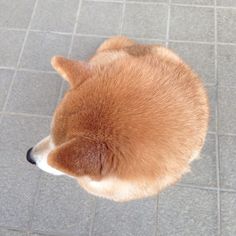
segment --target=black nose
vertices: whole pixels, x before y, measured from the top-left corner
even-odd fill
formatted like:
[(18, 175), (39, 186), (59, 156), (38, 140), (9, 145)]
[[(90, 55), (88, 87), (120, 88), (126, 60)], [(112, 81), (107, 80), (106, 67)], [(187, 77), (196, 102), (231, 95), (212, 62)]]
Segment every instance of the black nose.
[(31, 148), (27, 151), (26, 158), (29, 163), (30, 161), (30, 163), (35, 165), (37, 163), (32, 159), (31, 152), (33, 148)]

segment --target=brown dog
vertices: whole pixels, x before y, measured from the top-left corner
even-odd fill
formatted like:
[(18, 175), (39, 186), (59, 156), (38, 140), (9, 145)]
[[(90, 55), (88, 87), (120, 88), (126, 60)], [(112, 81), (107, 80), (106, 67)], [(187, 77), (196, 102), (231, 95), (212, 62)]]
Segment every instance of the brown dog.
[(36, 163), (38, 167), (50, 173), (58, 175), (63, 174), (76, 178), (83, 188), (95, 195), (119, 201), (125, 201), (145, 197), (156, 194), (165, 187), (176, 182), (185, 173), (190, 170), (189, 163), (198, 156), (204, 142), (207, 130), (209, 113), (206, 91), (198, 77), (180, 58), (171, 51), (158, 45), (140, 45), (135, 42), (124, 37), (114, 37), (105, 41), (98, 49), (95, 55), (87, 62), (74, 61), (60, 57), (53, 57), (52, 62), (53, 67), (69, 82), (71, 87), (56, 110), (52, 121), (51, 134), (34, 147), (28, 151), (27, 159), (32, 163)]

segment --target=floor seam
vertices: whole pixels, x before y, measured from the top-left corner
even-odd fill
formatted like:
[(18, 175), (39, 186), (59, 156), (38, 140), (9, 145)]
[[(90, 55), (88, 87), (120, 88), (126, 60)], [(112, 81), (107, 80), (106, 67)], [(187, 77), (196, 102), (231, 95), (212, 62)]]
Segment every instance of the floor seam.
[[(68, 51), (67, 56), (69, 58), (71, 57), (71, 53), (74, 41), (75, 35), (76, 37), (76, 32), (78, 24), (79, 19), (80, 11), (82, 7), (82, 2), (83, 2), (82, 0), (78, 0), (78, 6), (76, 14), (75, 22), (71, 38), (71, 40)], [(57, 104), (59, 103), (61, 99), (63, 94), (62, 95), (63, 91), (64, 81), (62, 78), (60, 86), (59, 95), (57, 100)]]
[(40, 186), (42, 175), (42, 174), (40, 171), (37, 183), (35, 192), (32, 203), (32, 207), (29, 216), (30, 214), (28, 226), (29, 232), (32, 232), (33, 218), (36, 204), (39, 194)]
[(34, 117), (43, 118), (50, 118), (51, 120), (52, 116), (46, 115), (33, 114), (32, 112), (30, 115), (30, 113), (14, 112), (8, 112), (0, 111), (0, 114), (5, 115), (20, 116)]
[(220, 169), (219, 146), (219, 108), (218, 89), (219, 91), (218, 83), (219, 85), (218, 76), (218, 64), (217, 58), (218, 54), (217, 47), (217, 35), (218, 31), (217, 24), (217, 12), (216, 8), (217, 4), (217, 1), (215, 0), (214, 3), (214, 27), (215, 34), (214, 32), (215, 44), (215, 79), (217, 87), (216, 90), (216, 118), (215, 116), (216, 122), (216, 165), (217, 185), (217, 232), (219, 236), (221, 235), (221, 209), (220, 190)]
[(168, 47), (169, 45), (169, 37), (170, 27), (170, 23), (171, 9), (171, 0), (168, 0), (168, 9), (167, 18), (167, 22), (166, 37), (166, 41), (165, 46)]
[[(169, 42), (185, 43), (204, 44), (215, 45), (215, 42), (213, 41), (202, 41), (188, 40), (170, 39), (169, 38)], [(69, 33), (57, 31), (43, 30), (30, 29), (29, 32), (33, 32), (46, 33), (58, 34), (72, 36), (73, 34), (74, 33)], [(85, 33), (76, 33), (73, 35), (78, 36), (85, 37), (89, 37), (108, 38), (112, 36), (110, 35), (93, 34)], [(165, 42), (166, 39), (156, 38), (151, 38), (149, 37), (145, 38), (133, 36), (129, 36), (135, 39), (146, 40), (156, 40)], [(226, 45), (236, 46), (236, 43), (228, 42), (217, 41), (217, 45)], [(22, 30), (23, 29), (13, 28), (1, 28), (0, 26), (0, 30), (4, 30), (23, 31), (27, 31), (26, 29)], [(13, 68), (15, 67), (10, 67), (0, 66), (0, 70), (2, 68)], [(23, 68), (18, 68), (21, 69), (25, 69)]]
[(126, 1), (124, 0), (121, 2), (123, 3), (122, 10), (121, 23), (119, 33), (119, 35), (122, 35), (123, 31), (124, 20), (125, 16), (126, 6)]
[(97, 203), (97, 199), (98, 198), (94, 197), (94, 203), (92, 215), (91, 220), (91, 222), (89, 230), (89, 236), (92, 236), (93, 234), (94, 227), (95, 221), (96, 211)]
[(157, 196), (156, 199), (156, 223), (155, 232), (155, 236), (158, 236), (158, 232), (159, 218), (159, 196)]

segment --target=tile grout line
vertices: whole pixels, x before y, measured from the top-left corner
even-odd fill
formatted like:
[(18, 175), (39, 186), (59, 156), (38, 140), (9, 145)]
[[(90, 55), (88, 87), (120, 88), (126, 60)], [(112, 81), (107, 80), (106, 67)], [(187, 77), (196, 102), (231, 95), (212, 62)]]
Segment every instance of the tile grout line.
[(21, 233), (28, 233), (27, 229), (23, 229), (19, 228), (16, 227), (15, 229), (13, 225), (13, 227), (9, 226), (0, 225), (0, 229), (9, 230), (9, 231), (13, 231)]
[(65, 235), (65, 234), (58, 232), (60, 233), (56, 232), (50, 232), (38, 230), (31, 230), (33, 231), (29, 233), (34, 234), (38, 234), (36, 235), (40, 234), (38, 235), (42, 236), (40, 235), (45, 236), (70, 236), (67, 234)]
[[(202, 44), (214, 45), (215, 44), (214, 40), (213, 42), (203, 41), (185, 40), (169, 39), (169, 42), (185, 43), (189, 43)], [(49, 33), (55, 34), (68, 35), (68, 36), (71, 35), (72, 37), (72, 33), (68, 33), (64, 32), (54, 31), (40, 30), (30, 29), (29, 32)], [(75, 33), (75, 36), (89, 37), (106, 38), (110, 37), (110, 35), (106, 35), (90, 34), (79, 33)], [(164, 39), (156, 38), (151, 38), (133, 37), (131, 38), (143, 40), (148, 40), (152, 41), (156, 40), (165, 42), (165, 40)], [(226, 45), (236, 46), (236, 43), (224, 42), (217, 42), (217, 45)], [(6, 30), (25, 31), (27, 30), (23, 30), (14, 28), (10, 29), (4, 28)], [(3, 68), (10, 69), (14, 69), (14, 67), (10, 67), (0, 66), (0, 69), (5, 69)], [(25, 68), (19, 68), (19, 70), (23, 69)], [(118, 2), (121, 3), (123, 2)], [(0, 29), (1, 31), (1, 27)]]
[(165, 45), (167, 48), (169, 45), (169, 37), (170, 27), (170, 23), (171, 9), (171, 0), (169, 0), (168, 3), (168, 7), (167, 22), (166, 36), (166, 40)]
[(159, 208), (159, 195), (157, 195), (156, 198), (156, 223), (155, 232), (155, 236), (158, 236), (158, 229), (159, 221), (158, 223), (159, 219), (159, 210), (158, 212)]
[[(104, 38), (108, 38), (112, 36), (110, 35), (104, 35), (90, 34), (78, 33), (75, 35), (83, 37), (91, 37)], [(164, 41), (166, 40), (155, 38), (149, 38), (135, 37), (129, 36), (135, 39), (146, 40), (155, 40)]]
[(218, 40), (217, 45), (221, 45), (232, 46), (236, 46), (236, 43), (224, 42), (219, 42)]
[(124, 1), (122, 0), (83, 0), (86, 2), (95, 2), (98, 3), (96, 2), (109, 3), (121, 3)]
[[(195, 7), (213, 8), (215, 7), (221, 9), (236, 9), (236, 7), (232, 6), (215, 5), (213, 4), (206, 5), (202, 4), (197, 4), (179, 3), (172, 3), (172, 5), (178, 6)], [(145, 0), (141, 1), (131, 0), (126, 3), (131, 4), (143, 4), (150, 5), (167, 4), (167, 3), (163, 1), (164, 2), (145, 2)], [(109, 3), (116, 2), (120, 3), (123, 1), (121, 0), (85, 0), (85, 2), (102, 2)]]
[[(132, 5), (132, 4), (136, 4), (151, 5), (165, 5), (168, 3), (162, 2), (148, 2), (142, 1), (144, 2), (132, 1), (126, 1), (126, 3)], [(93, 1), (99, 2), (112, 3), (114, 2), (121, 3), (124, 1), (114, 1), (98, 0), (86, 0), (86, 2), (95, 2)]]
[(228, 85), (229, 86), (221, 85), (217, 87), (222, 88), (231, 88), (236, 89), (236, 86), (232, 86)]
[[(73, 48), (74, 39), (76, 35), (76, 32), (79, 18), (80, 12), (82, 5), (82, 0), (79, 0), (78, 2), (78, 6), (75, 19), (75, 22), (72, 34), (71, 41), (69, 47), (67, 56), (69, 57), (71, 56), (72, 46)], [(58, 104), (62, 96), (63, 90), (64, 81), (62, 78), (59, 92), (58, 100), (57, 98), (57, 104)]]
[[(2, 111), (5, 111), (6, 109), (6, 108), (13, 86), (20, 63), (24, 50), (28, 36), (32, 21), (33, 18), (36, 11), (36, 8), (38, 4), (38, 0), (35, 0), (34, 6), (32, 12), (30, 20), (26, 31), (22, 45), (18, 58), (15, 71), (14, 72), (10, 85), (8, 89), (8, 90), (5, 101), (3, 106)], [(0, 124), (2, 121), (2, 116), (0, 119)]]
[(236, 9), (236, 7), (230, 6), (222, 6), (214, 4), (212, 5), (205, 5), (191, 4), (187, 4), (175, 3), (171, 4), (174, 5), (179, 6), (194, 7), (200, 7), (207, 8), (211, 8), (215, 9), (213, 8), (220, 9)]
[(23, 68), (19, 68), (18, 71), (28, 72), (37, 73), (44, 73), (53, 74), (57, 74), (57, 72), (55, 71), (51, 71), (39, 70), (33, 69)]
[(119, 33), (119, 35), (122, 35), (123, 31), (124, 20), (126, 8), (126, 0), (123, 0), (122, 4), (123, 2), (122, 10), (121, 23)]
[(235, 137), (236, 135), (235, 133), (219, 133), (218, 136), (231, 136)]
[(92, 197), (94, 198), (93, 202), (94, 200), (93, 207), (93, 212), (92, 213), (90, 226), (89, 231), (89, 236), (92, 236), (93, 234), (94, 225), (95, 221), (96, 212), (97, 204), (97, 198), (96, 197)]
[[(176, 3), (172, 3), (173, 6), (178, 6), (189, 7), (210, 8), (214, 9), (214, 4), (212, 5), (208, 5), (192, 4)], [(145, 0), (142, 1), (144, 2), (134, 1), (136, 0), (127, 2), (129, 4), (138, 4), (155, 5), (163, 5), (168, 3), (162, 2), (145, 2)], [(236, 7), (232, 6), (216, 6), (217, 9), (234, 9), (232, 10), (236, 9)], [(100, 2), (104, 0), (99, 0), (96, 2), (100, 1)], [(86, 1), (90, 1), (92, 0), (88, 0)]]
[(201, 41), (197, 41), (185, 40), (181, 40), (173, 39), (169, 39), (170, 42), (179, 43), (186, 43), (184, 44), (188, 43), (199, 44), (214, 45), (216, 43), (214, 42)]
[(191, 184), (180, 183), (175, 185), (176, 186), (189, 188), (198, 189), (207, 190), (214, 191), (218, 191), (218, 189), (223, 192), (229, 192), (236, 193), (236, 189), (230, 189), (220, 188), (220, 189), (216, 186), (217, 187), (202, 186)]
[(79, 0), (78, 9), (77, 8), (75, 23), (73, 31), (71, 40), (68, 53), (68, 57), (72, 56), (71, 55), (72, 48), (74, 41), (75, 35), (76, 37), (76, 32), (78, 24), (80, 12), (82, 7), (82, 0)]
[[(145, 2), (145, 0), (141, 1), (140, 1), (131, 0), (126, 3), (128, 4), (132, 4), (143, 5), (141, 4), (146, 5), (166, 5), (169, 3), (163, 2)], [(199, 7), (210, 8), (214, 8), (214, 6), (212, 5), (206, 5), (190, 4), (186, 4), (176, 3), (172, 3), (172, 5), (177, 6), (194, 7)], [(105, 0), (98, 0), (95, 2), (102, 2)], [(95, 1), (93, 0), (85, 0), (88, 1)], [(222, 8), (230, 8), (228, 7), (221, 7)], [(220, 8), (220, 6), (218, 6), (219, 8)], [(114, 1), (109, 1), (112, 2)]]
[(27, 30), (27, 28), (21, 28), (7, 27), (0, 27), (0, 30), (3, 31), (21, 31), (19, 32), (23, 31), (26, 32)]
[(221, 188), (220, 191), (222, 192), (235, 193), (236, 195), (236, 189), (229, 189)]
[(14, 67), (0, 66), (0, 69), (3, 70), (15, 70), (15, 68)]
[(217, 13), (216, 4), (217, 6), (216, 0), (214, 2), (214, 18), (215, 44), (215, 72), (216, 90), (216, 103), (217, 101), (216, 110), (216, 165), (217, 185), (217, 228), (218, 232), (217, 232), (219, 236), (221, 235), (221, 207), (220, 188), (220, 172), (219, 147), (219, 110), (218, 105), (219, 107), (218, 98), (218, 67), (217, 54), (218, 56), (217, 47), (217, 35), (218, 31), (217, 22)]
[(210, 134), (215, 135), (216, 133), (216, 131), (208, 131), (207, 134)]
[(37, 180), (36, 188), (34, 194), (33, 200), (32, 201), (32, 205), (29, 215), (28, 230), (31, 234), (32, 231), (33, 219), (35, 207), (37, 199), (38, 199), (40, 186), (42, 175), (41, 171), (39, 174), (39, 176)]
[(175, 186), (180, 187), (184, 187), (188, 188), (197, 189), (204, 190), (217, 191), (218, 189), (217, 187), (203, 186), (196, 185), (192, 184), (178, 183), (180, 184), (175, 184)]
[[(195, 41), (181, 40), (169, 39), (169, 42), (189, 43), (202, 44), (214, 45), (215, 44), (214, 40), (213, 42), (203, 41)], [(88, 34), (78, 33), (75, 35), (83, 37), (89, 37), (106, 38), (111, 36), (109, 35), (104, 35)], [(165, 39), (155, 38), (149, 38), (137, 37), (129, 36), (132, 38), (138, 40), (145, 40), (156, 41), (156, 40), (160, 41), (165, 42)], [(229, 43), (228, 43), (223, 43), (226, 44), (233, 45)], [(234, 45), (236, 46), (236, 42), (235, 44), (233, 44)], [(219, 44), (221, 44), (220, 42)]]
[(47, 33), (56, 34), (65, 35), (69, 36), (73, 34), (70, 32), (63, 32), (59, 31), (47, 30), (33, 29), (28, 30), (31, 32)]
[(30, 115), (30, 113), (14, 112), (8, 112), (0, 111), (0, 114), (5, 115), (20, 116), (32, 117), (43, 118), (50, 118), (51, 120), (52, 116), (46, 115), (35, 114), (31, 113)]

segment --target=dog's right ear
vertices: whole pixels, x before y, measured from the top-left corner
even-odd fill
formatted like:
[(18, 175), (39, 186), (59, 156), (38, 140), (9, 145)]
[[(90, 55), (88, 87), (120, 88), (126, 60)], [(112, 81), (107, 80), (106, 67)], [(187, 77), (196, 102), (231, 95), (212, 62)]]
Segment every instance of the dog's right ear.
[(74, 138), (59, 146), (49, 154), (48, 159), (48, 164), (54, 168), (59, 170), (72, 176), (78, 177), (83, 176), (89, 176), (92, 178), (98, 179), (102, 177), (111, 172), (111, 171), (115, 164), (114, 158), (112, 153), (107, 146), (106, 143), (87, 138), (81, 136)]
[(53, 67), (63, 78), (69, 82), (71, 88), (72, 88), (81, 84), (87, 79), (91, 76), (91, 70), (89, 65), (85, 62), (71, 60), (60, 56), (55, 56), (51, 59), (51, 63)]

